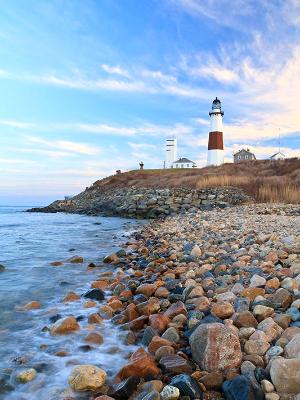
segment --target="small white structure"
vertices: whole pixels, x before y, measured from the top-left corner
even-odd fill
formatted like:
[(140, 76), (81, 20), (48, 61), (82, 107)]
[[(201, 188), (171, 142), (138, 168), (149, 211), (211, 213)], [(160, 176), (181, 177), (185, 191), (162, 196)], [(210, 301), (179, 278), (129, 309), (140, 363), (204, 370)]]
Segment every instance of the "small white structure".
[(210, 128), (208, 146), (208, 155), (207, 164), (208, 166), (213, 165), (217, 166), (224, 163), (224, 154), (223, 135), (222, 118), (224, 113), (221, 109), (221, 101), (216, 97), (212, 104), (212, 110), (209, 114), (210, 118)]
[(176, 161), (175, 160), (172, 167), (175, 168), (195, 168), (196, 166), (196, 164), (192, 161), (186, 158), (181, 158)]
[(270, 160), (274, 161), (279, 160), (283, 160), (287, 157), (279, 150), (277, 153), (273, 154), (270, 158)]
[(174, 161), (177, 159), (177, 137), (173, 136), (175, 137), (166, 139), (165, 157), (164, 168), (172, 168), (173, 166)]

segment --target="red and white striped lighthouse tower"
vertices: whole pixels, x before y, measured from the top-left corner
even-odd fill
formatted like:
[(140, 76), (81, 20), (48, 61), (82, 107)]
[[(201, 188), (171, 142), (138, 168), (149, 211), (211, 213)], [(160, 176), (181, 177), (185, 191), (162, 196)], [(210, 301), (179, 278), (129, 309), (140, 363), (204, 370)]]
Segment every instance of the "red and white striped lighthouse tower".
[(210, 128), (208, 144), (208, 158), (207, 165), (220, 165), (224, 163), (224, 152), (223, 137), (222, 118), (224, 113), (221, 109), (221, 101), (216, 97), (212, 104), (212, 110), (209, 114), (210, 118)]

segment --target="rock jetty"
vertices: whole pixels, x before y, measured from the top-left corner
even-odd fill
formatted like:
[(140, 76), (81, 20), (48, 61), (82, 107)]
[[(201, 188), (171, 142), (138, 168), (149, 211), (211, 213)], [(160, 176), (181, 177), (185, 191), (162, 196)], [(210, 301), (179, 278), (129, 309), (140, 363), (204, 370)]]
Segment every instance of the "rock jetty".
[(45, 212), (52, 213), (56, 212), (79, 213), (97, 215), (105, 215), (124, 216), (134, 218), (159, 218), (184, 212), (196, 212), (200, 209), (210, 209), (215, 207), (219, 207), (223, 208), (227, 206), (241, 204), (253, 200), (240, 189), (232, 187), (215, 188), (211, 188), (199, 190), (182, 188), (160, 189), (136, 188), (123, 188), (103, 189), (93, 185), (78, 195), (68, 200), (58, 200), (46, 207), (29, 209), (32, 212)]

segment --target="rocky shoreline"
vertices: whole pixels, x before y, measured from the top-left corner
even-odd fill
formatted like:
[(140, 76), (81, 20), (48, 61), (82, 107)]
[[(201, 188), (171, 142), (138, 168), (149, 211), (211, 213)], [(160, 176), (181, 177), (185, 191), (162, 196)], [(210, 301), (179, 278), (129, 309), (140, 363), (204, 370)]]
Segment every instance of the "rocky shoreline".
[(214, 188), (210, 188), (199, 190), (183, 188), (161, 189), (137, 188), (118, 188), (108, 189), (100, 188), (96, 185), (92, 185), (83, 192), (67, 200), (58, 200), (46, 207), (29, 209), (30, 212), (40, 212), (53, 213), (58, 212), (77, 213), (93, 215), (120, 216), (134, 218), (147, 218), (145, 219), (163, 218), (167, 216), (185, 212), (196, 212), (200, 209), (223, 208), (252, 201), (253, 200), (240, 189), (232, 187)]
[[(88, 393), (86, 398), (101, 400), (123, 399), (142, 400), (210, 399), (243, 400), (298, 400), (300, 392), (300, 226), (299, 206), (242, 205), (233, 207), (194, 211), (151, 222), (134, 235), (120, 251), (104, 258), (103, 265), (111, 265), (111, 271), (101, 272), (101, 265), (89, 265), (89, 268), (99, 268), (99, 278), (91, 284), (91, 288), (86, 294), (66, 293), (65, 301), (84, 301), (84, 307), (94, 307), (99, 303), (98, 311), (91, 313), (88, 319), (90, 332), (86, 341), (92, 345), (106, 340), (97, 331), (104, 319), (109, 319), (123, 332), (126, 344), (136, 345), (137, 349), (114, 377), (108, 377), (95, 358), (95, 365), (76, 365), (69, 379), (71, 391), (61, 399), (76, 399), (76, 393)], [(52, 336), (75, 333), (81, 329), (79, 315), (73, 315), (53, 322), (47, 329)], [(27, 369), (19, 379), (25, 381), (34, 380), (37, 372)], [(73, 263), (84, 261), (79, 257), (74, 257)], [(34, 301), (27, 309), (38, 307)]]

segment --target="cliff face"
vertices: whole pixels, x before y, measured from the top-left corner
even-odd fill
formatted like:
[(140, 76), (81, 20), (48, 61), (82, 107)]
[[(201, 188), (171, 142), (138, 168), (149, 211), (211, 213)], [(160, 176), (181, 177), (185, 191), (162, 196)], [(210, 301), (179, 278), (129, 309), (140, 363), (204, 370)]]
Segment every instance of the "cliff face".
[(245, 194), (242, 190), (233, 187), (204, 189), (200, 190), (183, 188), (161, 189), (135, 188), (112, 188), (104, 191), (101, 187), (92, 186), (70, 200), (58, 200), (46, 207), (42, 208), (35, 208), (28, 211), (51, 212), (57, 212), (80, 213), (98, 215), (114, 215), (138, 218), (156, 218), (187, 211), (196, 211), (199, 209), (208, 209), (216, 207), (224, 207), (243, 203), (251, 201), (251, 198)]

